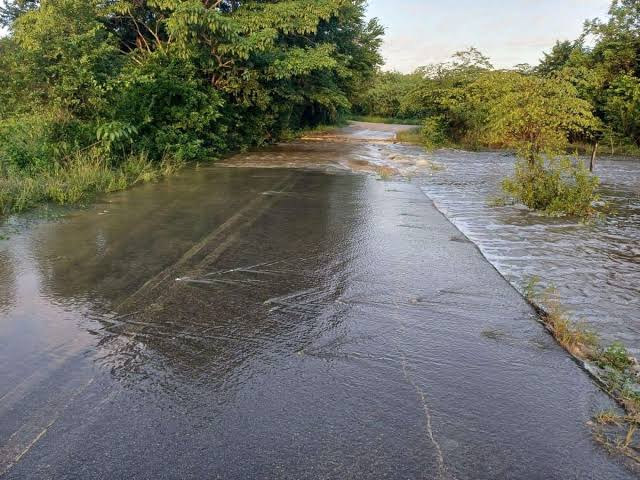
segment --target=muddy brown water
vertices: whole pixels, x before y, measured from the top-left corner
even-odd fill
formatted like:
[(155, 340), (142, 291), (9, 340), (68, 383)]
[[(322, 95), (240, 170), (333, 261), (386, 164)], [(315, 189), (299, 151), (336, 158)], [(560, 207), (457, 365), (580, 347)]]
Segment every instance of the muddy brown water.
[[(542, 329), (524, 300), (436, 208), (417, 184), (348, 173), (346, 163), (381, 154), (388, 136), (377, 143), (304, 142), (234, 158), (227, 165), (189, 170), (167, 181), (115, 194), (90, 207), (67, 210), (45, 209), (6, 221), (1, 230), (8, 238), (0, 243), (0, 477), (8, 479), (111, 478), (228, 478), (625, 479), (638, 477), (634, 467), (595, 444), (588, 424), (594, 412), (614, 405)], [(245, 167), (259, 157), (275, 168)], [(282, 162), (306, 162), (305, 168), (278, 168)], [(309, 168), (313, 162), (327, 164), (318, 170)]]

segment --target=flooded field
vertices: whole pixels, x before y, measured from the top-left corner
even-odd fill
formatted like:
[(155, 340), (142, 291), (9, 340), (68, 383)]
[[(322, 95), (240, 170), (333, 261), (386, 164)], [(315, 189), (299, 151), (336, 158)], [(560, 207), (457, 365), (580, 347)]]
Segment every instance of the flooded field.
[[(373, 127), (359, 135), (368, 141), (347, 144), (326, 139), (283, 145), (233, 158), (223, 165), (189, 169), (166, 181), (114, 194), (87, 208), (39, 211), (4, 222), (0, 247), (0, 476), (3, 480), (75, 478), (286, 479), (404, 478), (488, 480), (522, 478), (615, 480), (637, 478), (638, 467), (610, 454), (594, 440), (590, 422), (595, 412), (616, 407), (535, 320), (534, 311), (437, 209), (420, 188), (433, 188), (453, 177), (456, 159), (440, 173), (420, 152), (392, 144), (392, 136), (379, 135)], [(372, 172), (387, 162), (413, 173), (415, 178), (381, 181), (375, 176), (348, 173), (355, 165)], [(450, 188), (474, 189), (471, 181)], [(263, 168), (242, 168), (260, 161)]]

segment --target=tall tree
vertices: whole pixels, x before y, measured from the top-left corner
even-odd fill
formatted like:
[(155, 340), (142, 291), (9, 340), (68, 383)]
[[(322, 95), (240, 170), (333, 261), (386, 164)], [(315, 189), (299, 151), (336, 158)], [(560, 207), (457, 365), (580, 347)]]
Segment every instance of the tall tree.
[(547, 76), (556, 73), (565, 67), (570, 64), (572, 57), (576, 51), (581, 52), (582, 50), (582, 45), (580, 41), (573, 42), (571, 41), (557, 41), (550, 53), (544, 52), (544, 57), (536, 68), (537, 73)]

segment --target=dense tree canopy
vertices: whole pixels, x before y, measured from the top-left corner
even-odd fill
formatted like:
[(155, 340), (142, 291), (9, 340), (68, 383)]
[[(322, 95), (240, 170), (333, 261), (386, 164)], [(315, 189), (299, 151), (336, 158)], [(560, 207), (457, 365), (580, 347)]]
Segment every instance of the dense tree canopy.
[[(528, 110), (542, 112), (534, 106), (545, 105), (544, 116), (561, 114), (562, 118), (553, 129), (553, 135), (546, 135), (543, 143), (557, 145), (572, 141), (590, 143), (601, 137), (611, 146), (632, 151), (640, 147), (640, 3), (635, 0), (613, 0), (607, 19), (587, 21), (582, 36), (574, 41), (559, 41), (541, 60), (537, 66), (520, 65), (508, 71), (496, 71), (486, 57), (473, 48), (454, 55), (450, 62), (420, 67), (413, 74), (383, 73), (377, 76), (370, 91), (362, 96), (356, 106), (361, 113), (373, 115), (390, 115), (400, 118), (418, 117), (428, 119), (430, 127), (437, 121), (451, 140), (472, 145), (512, 146), (511, 129), (501, 128), (513, 117)], [(509, 105), (522, 105), (526, 108), (512, 110)], [(473, 99), (484, 98), (480, 103)], [(501, 111), (506, 117), (497, 115)]]
[(175, 0), (6, 0), (0, 11), (0, 21), (9, 28), (10, 36), (0, 41), (0, 64), (6, 74), (0, 80), (0, 138), (5, 146), (0, 148), (0, 161), (6, 166), (63, 162), (70, 152), (98, 144), (116, 161), (134, 151), (143, 151), (158, 160), (167, 154), (186, 159), (215, 155), (227, 150), (277, 139), (283, 132), (330, 121), (348, 109), (381, 62), (378, 51), (383, 31), (376, 20), (366, 21), (364, 0), (285, 0), (279, 1)]

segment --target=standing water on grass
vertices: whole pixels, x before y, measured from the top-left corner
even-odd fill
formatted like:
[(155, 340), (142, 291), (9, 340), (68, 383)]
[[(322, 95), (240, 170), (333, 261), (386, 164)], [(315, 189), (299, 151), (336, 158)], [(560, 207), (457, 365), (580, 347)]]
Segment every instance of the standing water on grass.
[(601, 197), (607, 204), (605, 216), (595, 221), (583, 223), (571, 218), (551, 218), (539, 215), (519, 206), (491, 206), (491, 199), (500, 196), (502, 179), (512, 174), (514, 169), (514, 156), (501, 153), (481, 153), (441, 150), (428, 156), (444, 168), (422, 181), (422, 188), (446, 216), (477, 245), (492, 264), (513, 284), (521, 288), (533, 277), (539, 277), (542, 286), (555, 286), (562, 302), (576, 320), (586, 322), (605, 342), (621, 341), (636, 354), (640, 353), (640, 161), (636, 159), (604, 159), (598, 162), (596, 172), (601, 180)]

